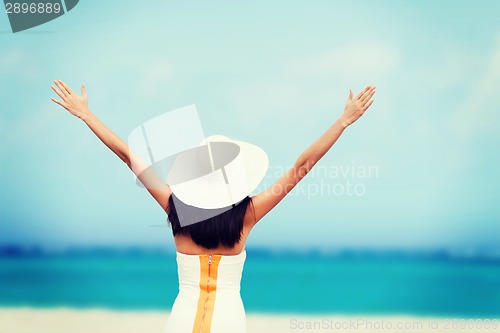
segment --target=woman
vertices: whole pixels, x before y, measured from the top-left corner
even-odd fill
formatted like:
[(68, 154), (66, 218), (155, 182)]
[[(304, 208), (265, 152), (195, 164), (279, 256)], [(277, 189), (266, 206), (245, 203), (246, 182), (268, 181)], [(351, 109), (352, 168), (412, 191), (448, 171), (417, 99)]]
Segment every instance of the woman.
[[(77, 94), (62, 81), (56, 80), (54, 90), (62, 100), (50, 99), (84, 121), (103, 143), (115, 153), (135, 174), (166, 213), (172, 228), (176, 248), (179, 278), (179, 292), (166, 325), (166, 332), (179, 333), (189, 332), (204, 333), (233, 333), (246, 332), (245, 313), (240, 294), (240, 283), (242, 270), (246, 255), (245, 246), (248, 235), (254, 226), (288, 194), (325, 154), (337, 140), (346, 128), (360, 118), (373, 102), (372, 98), (376, 87), (368, 86), (355, 97), (351, 89), (342, 115), (328, 128), (326, 132), (300, 155), (293, 166), (268, 189), (250, 198), (249, 194), (263, 177), (262, 168), (254, 178), (254, 184), (242, 191), (237, 188), (230, 188), (228, 199), (223, 199), (223, 191), (216, 195), (204, 197), (213, 199), (208, 206), (195, 204), (198, 193), (190, 193), (189, 189), (203, 189), (206, 184), (194, 182), (197, 187), (182, 186), (186, 183), (164, 183), (128, 148), (127, 144), (106, 127), (88, 108), (88, 101), (84, 85), (81, 88), (81, 96)], [(212, 155), (217, 145), (237, 147), (235, 157), (243, 155), (248, 144), (219, 138), (214, 141), (215, 147), (207, 143), (212, 171), (217, 172)], [(218, 168), (222, 171), (226, 185), (230, 184), (222, 163)], [(254, 149), (256, 156), (267, 163), (267, 156)], [(180, 170), (185, 170), (189, 165), (183, 164)], [(248, 154), (246, 162), (253, 162), (250, 158)], [(147, 186), (154, 183), (162, 186)], [(215, 184), (212, 180), (207, 184)]]

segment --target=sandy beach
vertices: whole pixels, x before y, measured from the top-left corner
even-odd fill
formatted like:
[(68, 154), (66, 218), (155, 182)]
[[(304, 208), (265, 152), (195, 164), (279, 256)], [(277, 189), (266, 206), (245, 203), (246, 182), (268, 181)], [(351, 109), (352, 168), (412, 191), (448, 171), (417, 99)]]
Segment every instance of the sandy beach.
[[(289, 314), (261, 314), (249, 313), (247, 317), (248, 333), (323, 332), (499, 332), (499, 318), (486, 320), (462, 321), (458, 319), (430, 318), (403, 316), (345, 316), (333, 315), (309, 316)], [(118, 311), (103, 309), (89, 309), (83, 310), (67, 308), (55, 308), (45, 309), (22, 307), (18, 308), (0, 308), (0, 333), (39, 333), (43, 332), (58, 333), (114, 333), (137, 333), (165, 333), (163, 328), (168, 317), (168, 312), (154, 311)], [(489, 324), (489, 328), (484, 327)], [(460, 325), (470, 325), (464, 327)]]

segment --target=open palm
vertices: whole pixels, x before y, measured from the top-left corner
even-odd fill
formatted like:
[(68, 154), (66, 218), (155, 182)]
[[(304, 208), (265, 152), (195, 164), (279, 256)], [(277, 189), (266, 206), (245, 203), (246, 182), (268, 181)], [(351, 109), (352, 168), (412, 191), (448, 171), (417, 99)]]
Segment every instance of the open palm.
[(356, 98), (353, 98), (353, 93), (351, 89), (345, 107), (344, 112), (341, 118), (342, 124), (346, 127), (353, 123), (363, 115), (366, 110), (370, 107), (374, 100), (371, 100), (375, 92), (376, 87), (372, 86), (367, 86), (364, 90), (360, 92)]
[(77, 94), (62, 81), (60, 80), (53, 80), (57, 87), (51, 86), (51, 87), (62, 100), (61, 101), (51, 98), (52, 101), (62, 106), (63, 107), (76, 117), (80, 118), (88, 112), (88, 100), (85, 89), (84, 85), (82, 83), (81, 90), (81, 96)]

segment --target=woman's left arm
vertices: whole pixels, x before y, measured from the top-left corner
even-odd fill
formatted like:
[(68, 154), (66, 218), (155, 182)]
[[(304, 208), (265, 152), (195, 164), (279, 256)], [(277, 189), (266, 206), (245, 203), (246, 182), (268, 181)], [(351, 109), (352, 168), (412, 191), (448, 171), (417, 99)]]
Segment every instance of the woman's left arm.
[(375, 92), (375, 86), (368, 86), (355, 97), (351, 89), (343, 113), (328, 129), (325, 133), (305, 150), (297, 159), (293, 167), (291, 168), (266, 190), (252, 197), (252, 201), (253, 205), (245, 217), (246, 224), (251, 228), (264, 216), (278, 204), (312, 169), (317, 162), (326, 154), (335, 143), (347, 127), (360, 118), (373, 102), (372, 98)]
[(165, 211), (168, 212), (168, 202), (171, 192), (170, 188), (146, 165), (144, 161), (131, 150), (126, 143), (106, 126), (92, 113), (88, 107), (88, 100), (84, 85), (81, 88), (81, 97), (77, 94), (63, 82), (59, 80), (54, 81), (59, 90), (53, 86), (51, 87), (62, 100), (61, 102), (51, 97), (51, 100), (60, 105), (72, 114), (85, 122), (95, 135), (129, 167), (139, 179), (149, 192)]

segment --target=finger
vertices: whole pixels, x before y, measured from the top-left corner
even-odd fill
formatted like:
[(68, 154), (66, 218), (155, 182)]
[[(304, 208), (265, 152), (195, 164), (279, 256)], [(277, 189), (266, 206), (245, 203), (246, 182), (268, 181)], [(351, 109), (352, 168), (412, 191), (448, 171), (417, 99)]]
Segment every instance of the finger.
[(64, 100), (65, 99), (65, 95), (54, 87), (55, 86), (51, 86), (52, 90), (54, 90), (58, 96)]
[(369, 98), (370, 100), (370, 93), (371, 95), (374, 91), (375, 93), (375, 87), (370, 87), (368, 90), (363, 93), (359, 99), (360, 102), (362, 103), (366, 103), (366, 100), (367, 102)]
[(70, 87), (66, 85), (63, 81), (59, 80), (59, 81), (66, 90), (68, 93), (68, 94), (72, 95), (70, 94), (75, 94)]
[(351, 89), (348, 91), (350, 91), (348, 99), (349, 101), (353, 99), (353, 93)]
[(82, 97), (86, 97), (86, 90), (84, 84), (82, 84), (81, 89)]
[(375, 92), (375, 88), (373, 88), (360, 99), (360, 102), (363, 104), (367, 103), (374, 94)]
[(63, 107), (65, 107), (65, 105), (61, 102), (53, 98), (51, 98), (52, 101), (62, 106)]
[(370, 89), (370, 86), (367, 86), (364, 90), (360, 92), (356, 98), (356, 99), (360, 99), (363, 94)]
[(371, 100), (364, 108), (363, 111), (367, 110), (372, 104), (374, 101), (375, 100)]
[(59, 80), (54, 80), (54, 82), (60, 90), (64, 96), (69, 95), (66, 90), (62, 85)]

